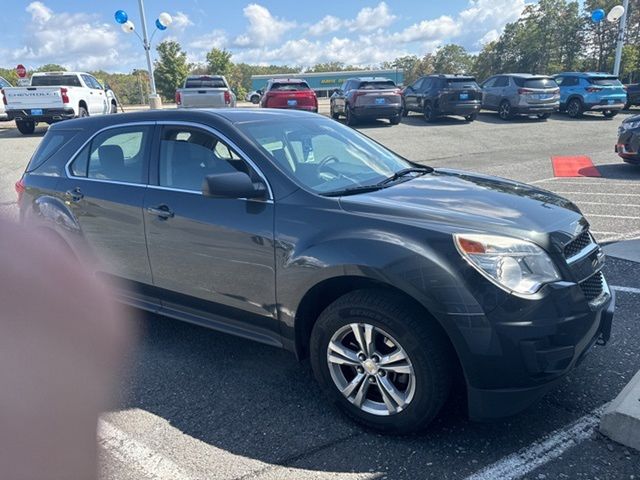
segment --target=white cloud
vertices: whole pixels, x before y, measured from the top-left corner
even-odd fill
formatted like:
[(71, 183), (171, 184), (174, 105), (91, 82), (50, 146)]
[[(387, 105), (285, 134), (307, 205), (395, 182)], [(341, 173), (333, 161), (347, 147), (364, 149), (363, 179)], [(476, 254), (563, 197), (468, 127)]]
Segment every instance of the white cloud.
[(41, 2), (39, 1), (35, 1), (28, 5), (26, 9), (27, 12), (30, 13), (34, 22), (44, 23), (50, 20), (53, 14), (52, 11)]
[(184, 31), (188, 27), (194, 25), (194, 24), (191, 20), (188, 15), (180, 11), (179, 11), (172, 15), (171, 29), (180, 32)]
[(296, 23), (274, 17), (266, 7), (254, 3), (246, 6), (243, 10), (244, 16), (248, 19), (249, 23), (246, 33), (237, 36), (235, 40), (236, 45), (242, 47), (259, 47), (271, 44), (277, 43), (285, 32), (295, 27)]
[(348, 22), (349, 29), (353, 31), (360, 31), (367, 32), (374, 31), (380, 28), (388, 27), (397, 17), (391, 13), (385, 2), (380, 2), (375, 8), (366, 7), (360, 10), (357, 15), (355, 20)]
[(208, 51), (214, 48), (222, 49), (226, 47), (229, 43), (227, 35), (224, 30), (216, 29), (209, 33), (203, 35), (199, 35), (197, 39), (189, 43), (188, 47), (198, 50), (203, 50)]
[(420, 41), (432, 41), (438, 39), (444, 39), (456, 36), (460, 31), (461, 25), (449, 16), (442, 16), (433, 20), (424, 20), (418, 23), (412, 25), (401, 31), (391, 35), (391, 40), (397, 42), (408, 43)]
[(319, 22), (311, 26), (308, 31), (311, 35), (318, 36), (324, 35), (328, 33), (334, 32), (340, 29), (344, 25), (344, 21), (336, 17), (331, 15), (327, 15)]

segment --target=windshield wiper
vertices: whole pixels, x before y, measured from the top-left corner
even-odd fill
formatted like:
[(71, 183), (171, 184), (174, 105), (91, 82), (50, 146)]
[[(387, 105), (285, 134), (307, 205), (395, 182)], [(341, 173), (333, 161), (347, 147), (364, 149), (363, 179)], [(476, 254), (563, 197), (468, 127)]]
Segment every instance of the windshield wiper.
[(378, 183), (377, 186), (384, 186), (399, 179), (400, 178), (407, 175), (411, 173), (418, 173), (425, 174), (433, 172), (435, 170), (431, 167), (423, 166), (417, 166), (415, 167), (411, 167), (400, 170), (384, 180)]
[(361, 193), (373, 192), (384, 188), (385, 185), (375, 184), (373, 185), (366, 185), (351, 187), (339, 190), (323, 193), (324, 196), (332, 197), (339, 196), (343, 196)]

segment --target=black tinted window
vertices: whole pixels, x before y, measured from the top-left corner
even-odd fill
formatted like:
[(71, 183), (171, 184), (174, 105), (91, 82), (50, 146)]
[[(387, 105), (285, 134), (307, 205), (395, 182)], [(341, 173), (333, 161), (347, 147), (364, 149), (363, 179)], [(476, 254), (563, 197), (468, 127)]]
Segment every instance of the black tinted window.
[(211, 78), (205, 77), (203, 78), (187, 79), (185, 84), (185, 88), (225, 88), (226, 85), (223, 79), (219, 78)]
[(493, 87), (505, 87), (509, 85), (509, 78), (505, 76), (501, 76), (497, 77), (493, 85)]
[(558, 84), (564, 86), (562, 87), (573, 86), (578, 85), (579, 81), (580, 80), (576, 77), (560, 77), (556, 80)]
[(80, 87), (82, 86), (79, 79), (77, 75), (48, 75), (44, 76), (36, 76), (32, 77), (31, 82), (31, 86), (71, 86)]
[(417, 91), (419, 91), (422, 87), (424, 85), (425, 79), (418, 79), (412, 86), (412, 88)]
[(76, 130), (50, 130), (44, 137), (31, 159), (26, 169), (27, 172), (32, 172), (42, 165), (79, 132)]
[(601, 86), (622, 86), (622, 84), (617, 77), (597, 77), (595, 78), (589, 78), (588, 80), (590, 84)]
[(230, 147), (211, 133), (188, 127), (164, 127), (160, 148), (159, 175), (159, 185), (179, 189), (193, 191), (201, 191), (203, 182), (207, 175), (242, 171), (246, 173), (250, 173), (248, 166)]
[(480, 88), (474, 78), (470, 78), (462, 79), (455, 78), (453, 79), (447, 79), (446, 83), (447, 88), (458, 90), (463, 89), (467, 89)]
[(385, 81), (362, 81), (360, 84), (359, 89), (371, 90), (376, 89), (393, 89), (397, 87), (394, 82), (390, 80)]
[(288, 83), (273, 83), (271, 87), (271, 91), (298, 91), (309, 90), (310, 88), (306, 82), (299, 82), (293, 83), (286, 82)]
[(531, 78), (513, 77), (515, 84), (520, 87), (527, 88), (536, 89), (555, 88), (558, 86), (555, 80), (551, 78)]

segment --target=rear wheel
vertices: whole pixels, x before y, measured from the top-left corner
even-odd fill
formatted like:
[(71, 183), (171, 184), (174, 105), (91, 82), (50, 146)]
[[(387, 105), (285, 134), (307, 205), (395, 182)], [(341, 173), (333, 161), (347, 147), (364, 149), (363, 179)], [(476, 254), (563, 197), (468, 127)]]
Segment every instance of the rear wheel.
[(401, 119), (401, 118), (400, 114), (390, 118), (389, 120), (391, 125), (397, 125), (400, 123)]
[(402, 105), (402, 112), (401, 112), (403, 117), (407, 117), (409, 115), (409, 111), (408, 111), (405, 103), (403, 100)]
[(361, 290), (352, 292), (338, 299), (321, 314), (314, 326), (311, 337), (311, 361), (314, 375), (329, 397), (348, 415), (364, 425), (384, 432), (407, 433), (424, 429), (438, 413), (448, 397), (452, 382), (452, 354), (447, 339), (441, 330), (420, 312), (408, 305), (405, 300), (381, 290)]
[(258, 104), (260, 100), (260, 97), (257, 95), (252, 95), (250, 98), (251, 103), (254, 104)]
[(611, 118), (615, 117), (618, 113), (618, 111), (614, 110), (607, 110), (603, 111), (604, 118)]
[(541, 120), (545, 120), (551, 117), (551, 113), (543, 113), (541, 114), (537, 114), (537, 117)]
[(583, 113), (583, 109), (582, 102), (577, 98), (572, 98), (568, 103), (566, 109), (568, 116), (572, 118), (579, 118)]
[(110, 114), (116, 114), (117, 112), (117, 106), (116, 102), (112, 102), (111, 105), (110, 110)]
[(500, 104), (498, 108), (498, 112), (499, 116), (502, 120), (510, 120), (514, 117), (513, 116), (511, 105), (509, 101), (505, 100), (503, 100)]
[(26, 134), (24, 135), (33, 134), (35, 130), (36, 123), (35, 121), (27, 120), (16, 120), (16, 124), (17, 128), (21, 134)]
[(90, 116), (89, 115), (87, 111), (84, 107), (79, 107), (78, 116), (78, 118), (86, 117)]
[(627, 102), (624, 107), (624, 110), (630, 110), (632, 106), (630, 102)]
[(345, 105), (345, 109), (346, 123), (347, 125), (352, 126), (356, 124), (356, 119), (354, 114), (353, 114), (351, 109), (349, 105)]
[(437, 117), (435, 110), (431, 103), (425, 103), (423, 107), (423, 114), (425, 121), (429, 122), (433, 122), (436, 121)]
[(472, 122), (476, 120), (478, 115), (477, 113), (472, 113), (474, 114), (467, 115), (464, 117), (466, 122)]

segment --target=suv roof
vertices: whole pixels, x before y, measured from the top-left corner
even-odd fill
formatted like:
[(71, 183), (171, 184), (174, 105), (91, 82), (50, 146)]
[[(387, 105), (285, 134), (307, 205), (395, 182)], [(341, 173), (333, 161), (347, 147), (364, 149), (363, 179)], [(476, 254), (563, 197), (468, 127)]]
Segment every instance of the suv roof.
[(307, 83), (305, 79), (301, 78), (273, 78), (269, 80), (269, 82), (274, 83)]
[(606, 72), (562, 72), (558, 74), (555, 76), (566, 75), (570, 75), (584, 77), (614, 77), (614, 75)]
[(394, 81), (390, 79), (385, 77), (353, 77), (346, 80), (349, 81)]
[(475, 77), (471, 75), (465, 74), (431, 74), (423, 76), (426, 77), (444, 78), (447, 79), (475, 79)]
[(512, 77), (531, 78), (552, 78), (552, 76), (550, 75), (541, 74), (521, 73), (506, 73), (502, 74), (498, 74), (493, 76), (507, 76)]
[(204, 74), (202, 75), (190, 75), (186, 78), (189, 79), (202, 79), (206, 78), (215, 79), (221, 79), (224, 77), (221, 75), (214, 75)]

